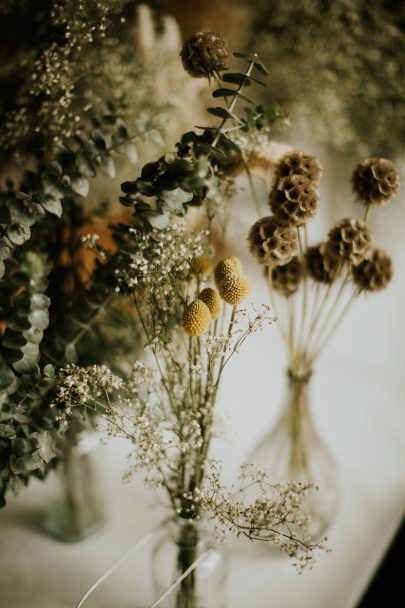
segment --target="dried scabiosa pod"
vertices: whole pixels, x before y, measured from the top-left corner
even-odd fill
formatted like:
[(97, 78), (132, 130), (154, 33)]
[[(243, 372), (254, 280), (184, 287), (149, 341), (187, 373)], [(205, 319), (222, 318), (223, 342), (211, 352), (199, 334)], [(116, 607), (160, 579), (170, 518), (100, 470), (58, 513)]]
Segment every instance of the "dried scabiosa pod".
[(299, 175), (307, 178), (315, 185), (319, 184), (322, 174), (322, 166), (319, 160), (314, 156), (299, 150), (292, 150), (281, 157), (276, 167), (274, 179), (277, 181), (281, 178), (290, 177), (293, 175)]
[(198, 78), (209, 77), (215, 72), (219, 72), (227, 69), (226, 62), (229, 56), (228, 46), (223, 37), (213, 32), (198, 32), (185, 42), (180, 53), (184, 69), (193, 77)]
[(188, 334), (192, 336), (201, 336), (207, 331), (212, 319), (210, 311), (207, 305), (202, 300), (198, 299), (190, 303), (186, 308), (184, 312), (182, 321), (183, 327)]
[(355, 283), (361, 290), (372, 291), (379, 291), (385, 288), (392, 278), (393, 272), (392, 262), (390, 257), (384, 250), (375, 248), (370, 251), (365, 259), (357, 266), (353, 268), (353, 279)]
[(372, 157), (365, 160), (357, 165), (352, 175), (351, 181), (353, 191), (360, 201), (367, 205), (372, 204), (382, 205), (386, 203), (395, 196), (399, 188), (400, 182), (396, 168), (389, 160), (382, 158), (376, 158)]
[(293, 295), (298, 289), (303, 277), (303, 267), (298, 257), (294, 256), (290, 262), (282, 266), (278, 266), (272, 269), (271, 274), (271, 283), (273, 288), (280, 292), (286, 297)]
[(287, 226), (280, 226), (273, 216), (267, 216), (254, 223), (248, 234), (248, 240), (250, 252), (262, 263), (271, 267), (288, 264), (295, 255), (298, 247), (296, 230)]
[(217, 291), (212, 288), (208, 287), (202, 290), (198, 296), (198, 299), (202, 301), (208, 308), (210, 312), (212, 320), (216, 320), (218, 318), (221, 310), (221, 299)]
[(339, 271), (341, 265), (338, 257), (333, 252), (331, 248), (328, 248), (326, 243), (321, 243), (316, 246), (309, 247), (306, 253), (306, 266), (308, 274), (311, 278), (318, 282), (329, 284), (333, 282)]
[(342, 262), (348, 262), (356, 266), (364, 260), (372, 242), (372, 236), (365, 222), (357, 219), (349, 219), (345, 218), (336, 223), (334, 227), (329, 231), (326, 247), (329, 254)]
[(304, 225), (314, 217), (318, 209), (319, 203), (319, 195), (314, 183), (305, 176), (293, 175), (277, 179), (273, 183), (270, 193), (269, 204), (277, 220), (278, 224), (285, 226), (295, 226), (299, 227)]

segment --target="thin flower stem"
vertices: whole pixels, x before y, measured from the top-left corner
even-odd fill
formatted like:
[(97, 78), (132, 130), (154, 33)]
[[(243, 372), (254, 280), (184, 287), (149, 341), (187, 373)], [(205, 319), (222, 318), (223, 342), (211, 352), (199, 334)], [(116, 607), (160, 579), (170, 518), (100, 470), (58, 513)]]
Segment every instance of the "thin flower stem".
[(365, 208), (365, 212), (363, 220), (366, 224), (367, 222), (371, 205), (370, 204), (366, 204)]
[(305, 262), (305, 247), (303, 240), (306, 242), (306, 225), (304, 228), (304, 238), (301, 233), (302, 229), (303, 228), (297, 227), (297, 233), (299, 248), (300, 258), (302, 266), (304, 269), (304, 276), (302, 302), (300, 321), (300, 328), (295, 353), (295, 359), (294, 364), (299, 366), (299, 360), (301, 357), (303, 346), (303, 341), (305, 333), (305, 329), (307, 318), (308, 283)]
[(252, 198), (258, 217), (260, 218), (262, 217), (261, 206), (261, 202), (258, 196), (254, 182), (248, 163), (243, 159), (243, 163), (248, 180), (250, 190)]
[[(226, 106), (227, 112), (231, 114), (237, 102), (238, 98), (238, 94), (244, 86), (245, 82), (244, 80), (235, 90), (233, 100)], [(223, 128), (228, 120), (228, 116), (222, 119), (222, 120), (218, 128), (217, 134), (214, 139), (212, 143), (212, 148), (216, 146), (223, 132)], [(250, 64), (246, 73), (246, 77), (250, 76), (251, 73), (254, 67), (254, 62), (250, 62)]]
[(322, 334), (327, 330), (328, 325), (331, 320), (336, 309), (345, 290), (345, 288), (349, 282), (349, 272), (347, 272), (341, 283), (340, 287), (334, 299), (324, 317), (323, 322), (318, 325), (315, 329), (318, 331), (314, 331), (308, 340), (307, 349), (310, 350), (311, 345), (310, 343), (312, 338), (312, 340), (316, 346), (322, 338)]
[(177, 415), (177, 409), (174, 403), (170, 389), (167, 384), (165, 376), (161, 367), (160, 362), (155, 349), (151, 342), (146, 325), (137, 302), (135, 294), (133, 294), (133, 298), (136, 309), (138, 313), (141, 324), (144, 331), (149, 344), (150, 344), (153, 355), (164, 387), (169, 399), (173, 412)]
[(350, 308), (355, 298), (359, 296), (361, 290), (358, 287), (353, 293), (349, 300), (332, 326), (322, 342), (310, 358), (310, 364), (311, 366), (319, 354), (327, 344), (334, 333), (337, 329)]
[(267, 282), (270, 302), (272, 308), (273, 308), (277, 321), (277, 325), (281, 334), (282, 338), (287, 346), (289, 343), (288, 336), (283, 326), (283, 322), (278, 312), (278, 308), (276, 305), (275, 297), (275, 293), (273, 293), (272, 282), (272, 277), (271, 275), (272, 271), (270, 267), (268, 267), (267, 278), (268, 278)]

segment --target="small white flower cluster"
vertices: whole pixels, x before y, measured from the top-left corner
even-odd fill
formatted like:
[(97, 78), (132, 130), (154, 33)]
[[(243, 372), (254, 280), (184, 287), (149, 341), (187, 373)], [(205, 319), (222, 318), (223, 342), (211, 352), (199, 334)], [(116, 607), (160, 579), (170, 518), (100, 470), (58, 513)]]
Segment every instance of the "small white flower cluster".
[(89, 249), (95, 251), (97, 248), (97, 242), (100, 238), (98, 234), (94, 233), (87, 233), (89, 234), (83, 236), (82, 239), (82, 243), (86, 244), (88, 248)]
[(225, 488), (221, 483), (221, 465), (216, 461), (210, 461), (210, 470), (203, 488), (201, 502), (204, 509), (221, 525), (223, 530), (234, 533), (238, 536), (242, 535), (251, 540), (262, 541), (275, 545), (294, 560), (293, 564), (300, 573), (305, 569), (313, 566), (317, 554), (321, 551), (327, 551), (326, 538), (313, 544), (309, 540), (308, 529), (309, 519), (304, 513), (305, 501), (309, 492), (318, 490), (314, 484), (291, 481), (284, 483), (271, 483), (268, 471), (263, 468), (257, 469), (251, 465), (242, 467), (238, 485)]
[(128, 228), (129, 240), (126, 250), (126, 256), (127, 264), (121, 264), (115, 268), (114, 273), (119, 286), (129, 290), (149, 288), (166, 298), (170, 297), (175, 283), (189, 280), (191, 259), (203, 254), (203, 243), (206, 233), (200, 232), (188, 234), (184, 222), (170, 224), (165, 230), (153, 229), (149, 232), (138, 230), (134, 228)]
[(94, 405), (100, 398), (123, 388), (123, 380), (111, 372), (109, 368), (105, 365), (86, 367), (81, 367), (71, 364), (60, 370), (58, 377), (58, 390), (51, 405), (58, 408), (60, 418), (65, 418), (71, 414), (73, 408), (80, 406), (86, 407), (87, 406), (94, 407)]

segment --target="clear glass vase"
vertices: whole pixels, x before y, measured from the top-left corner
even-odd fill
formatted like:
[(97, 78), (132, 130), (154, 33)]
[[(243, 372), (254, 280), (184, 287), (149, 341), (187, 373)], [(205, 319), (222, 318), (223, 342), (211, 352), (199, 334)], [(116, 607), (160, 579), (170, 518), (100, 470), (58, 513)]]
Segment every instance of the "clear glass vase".
[(337, 474), (335, 461), (331, 453), (318, 434), (313, 421), (309, 400), (309, 388), (312, 371), (302, 375), (296, 375), (289, 371), (287, 375), (287, 396), (282, 408), (281, 414), (273, 429), (265, 435), (251, 453), (247, 461), (259, 466), (266, 466), (269, 470), (271, 479), (277, 482), (292, 480), (316, 483), (319, 489), (309, 493), (305, 501), (304, 511), (310, 518), (309, 533), (312, 540), (318, 539), (325, 533), (335, 516), (338, 500)]
[[(168, 522), (161, 532), (152, 552), (152, 573), (154, 588), (154, 594), (158, 599), (173, 586), (172, 590), (163, 601), (158, 604), (160, 608), (226, 608), (226, 591), (227, 563), (226, 554), (215, 547), (212, 531), (205, 522), (177, 517), (174, 521)], [(183, 580), (178, 580), (183, 576)]]
[(82, 540), (99, 529), (104, 525), (106, 517), (102, 492), (97, 467), (97, 452), (99, 448), (99, 439), (94, 432), (88, 431), (82, 433), (77, 441), (66, 441), (63, 450), (63, 455), (53, 474), (49, 484), (50, 491), (44, 525), (47, 531), (53, 536), (63, 541), (72, 542)]

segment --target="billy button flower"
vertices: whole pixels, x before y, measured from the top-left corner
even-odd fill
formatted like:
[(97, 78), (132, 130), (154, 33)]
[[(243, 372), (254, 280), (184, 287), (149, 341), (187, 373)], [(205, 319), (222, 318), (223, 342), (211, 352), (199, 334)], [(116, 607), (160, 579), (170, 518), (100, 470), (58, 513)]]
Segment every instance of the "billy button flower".
[(202, 336), (208, 329), (212, 319), (209, 307), (200, 299), (196, 299), (187, 306), (184, 312), (182, 322), (183, 327), (190, 336)]
[(239, 258), (235, 256), (231, 256), (224, 259), (217, 263), (214, 273), (215, 283), (216, 281), (217, 286), (227, 277), (231, 274), (242, 274), (243, 271), (242, 264)]
[(221, 299), (217, 291), (212, 288), (208, 287), (203, 290), (199, 293), (198, 299), (202, 301), (208, 308), (210, 312), (212, 320), (218, 319), (221, 309)]
[(191, 269), (195, 274), (203, 279), (208, 278), (212, 271), (214, 266), (212, 257), (206, 254), (203, 254), (194, 258), (190, 263)]

